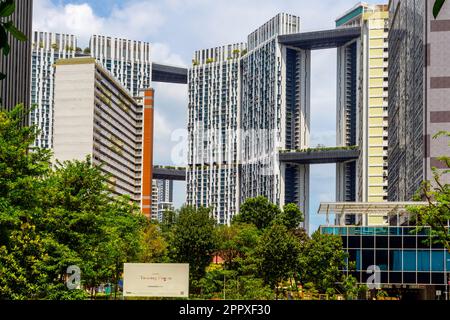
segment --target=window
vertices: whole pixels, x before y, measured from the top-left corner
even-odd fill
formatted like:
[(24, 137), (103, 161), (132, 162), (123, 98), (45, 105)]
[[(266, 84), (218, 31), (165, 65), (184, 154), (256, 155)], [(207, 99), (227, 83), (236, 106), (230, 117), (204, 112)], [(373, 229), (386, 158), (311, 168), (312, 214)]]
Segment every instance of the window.
[(431, 254), (431, 271), (439, 271), (443, 272), (444, 270), (444, 251), (432, 251)]
[(421, 272), (417, 274), (417, 283), (422, 284), (429, 284), (430, 282), (430, 273), (427, 273)]
[(445, 252), (446, 258), (445, 257), (446, 261), (446, 268), (447, 272), (450, 272), (450, 254), (449, 252)]
[(416, 271), (416, 257), (417, 259), (416, 251), (414, 250), (405, 250), (403, 253), (403, 270), (406, 271)]
[(420, 271), (430, 271), (430, 251), (426, 250), (419, 250), (417, 253), (417, 270)]
[(374, 248), (375, 244), (375, 240), (374, 236), (363, 236), (362, 239), (362, 247), (365, 248)]
[(361, 266), (362, 270), (367, 270), (368, 267), (374, 265), (374, 259), (375, 251), (373, 250), (362, 250), (362, 259)]
[(380, 267), (381, 270), (386, 271), (388, 270), (388, 251), (386, 250), (376, 250), (375, 263), (376, 265)]
[(390, 244), (390, 248), (402, 248), (402, 237), (398, 236), (390, 236), (389, 239)]
[(431, 278), (432, 278), (431, 280), (432, 284), (445, 284), (445, 274), (441, 273), (432, 273)]
[(390, 270), (393, 271), (401, 271), (402, 269), (402, 261), (403, 259), (401, 250), (391, 250), (390, 253)]
[(376, 239), (376, 248), (388, 248), (388, 237), (386, 236), (377, 236)]
[(416, 237), (414, 236), (404, 236), (403, 239), (403, 244), (404, 248), (415, 248), (417, 247), (416, 242)]
[(403, 275), (403, 282), (406, 284), (416, 284), (417, 279), (416, 278), (416, 272), (405, 272)]

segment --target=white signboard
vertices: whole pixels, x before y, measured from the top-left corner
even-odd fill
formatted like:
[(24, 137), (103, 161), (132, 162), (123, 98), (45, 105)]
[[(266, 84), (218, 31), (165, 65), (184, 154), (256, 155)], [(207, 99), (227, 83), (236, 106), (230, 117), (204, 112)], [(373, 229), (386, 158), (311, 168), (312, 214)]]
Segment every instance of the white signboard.
[(184, 264), (162, 263), (158, 264), (154, 263), (124, 263), (124, 275), (123, 290), (124, 296), (133, 297), (189, 297), (189, 264)]

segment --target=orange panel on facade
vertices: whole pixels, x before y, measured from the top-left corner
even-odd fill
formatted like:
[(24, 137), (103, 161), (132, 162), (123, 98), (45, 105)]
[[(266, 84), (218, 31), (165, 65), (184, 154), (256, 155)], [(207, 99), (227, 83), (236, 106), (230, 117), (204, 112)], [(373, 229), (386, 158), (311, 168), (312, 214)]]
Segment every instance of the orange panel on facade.
[(151, 198), (152, 194), (153, 162), (153, 142), (154, 120), (154, 89), (146, 89), (144, 92), (143, 119), (143, 126), (142, 165), (142, 175), (141, 208), (142, 212), (147, 218), (151, 218), (151, 207), (152, 203)]

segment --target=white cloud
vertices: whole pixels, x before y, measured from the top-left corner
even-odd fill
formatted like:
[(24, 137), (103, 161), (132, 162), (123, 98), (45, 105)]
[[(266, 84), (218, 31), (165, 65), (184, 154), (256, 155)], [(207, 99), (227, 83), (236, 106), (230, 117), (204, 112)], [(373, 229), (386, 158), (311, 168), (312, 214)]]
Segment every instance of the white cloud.
[(79, 37), (86, 44), (90, 36), (94, 33), (99, 33), (104, 23), (104, 19), (95, 15), (91, 7), (87, 4), (82, 4), (76, 5), (72, 4), (62, 5), (55, 5), (49, 0), (40, 0), (34, 2), (34, 6), (33, 29), (40, 31), (47, 31), (73, 34)]
[(87, 46), (90, 36), (97, 33), (107, 35), (127, 38), (135, 40), (148, 40), (151, 36), (156, 34), (165, 21), (165, 17), (157, 6), (151, 1), (127, 2), (121, 6), (115, 5), (108, 16), (103, 17), (96, 14), (88, 3), (76, 4), (55, 4), (49, 0), (38, 0), (34, 2), (34, 9), (33, 30), (48, 31), (73, 34), (77, 36), (81, 46)]
[(105, 20), (103, 32), (112, 35), (136, 40), (149, 39), (149, 37), (158, 33), (161, 26), (165, 23), (166, 19), (164, 15), (158, 7), (154, 3), (154, 1), (148, 1), (128, 2), (121, 6), (114, 6), (114, 7), (111, 13)]
[(164, 43), (160, 43), (158, 42), (156, 43), (152, 43), (152, 60), (156, 62), (166, 64), (180, 66), (185, 66), (186, 68), (186, 65), (182, 58), (179, 54), (173, 53), (168, 45)]

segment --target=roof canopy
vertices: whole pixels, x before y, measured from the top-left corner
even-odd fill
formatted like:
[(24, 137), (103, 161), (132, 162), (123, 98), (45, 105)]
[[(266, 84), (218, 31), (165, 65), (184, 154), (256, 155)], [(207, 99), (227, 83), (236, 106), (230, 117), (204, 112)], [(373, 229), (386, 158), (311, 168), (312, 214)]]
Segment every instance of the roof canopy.
[(358, 202), (342, 202), (338, 203), (321, 203), (318, 210), (318, 214), (361, 214), (398, 215), (396, 214), (407, 212), (407, 207), (412, 206), (426, 206), (430, 203), (426, 202), (382, 202), (378, 203)]

